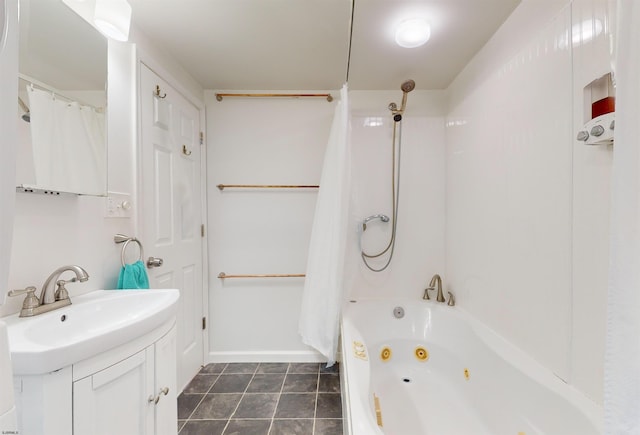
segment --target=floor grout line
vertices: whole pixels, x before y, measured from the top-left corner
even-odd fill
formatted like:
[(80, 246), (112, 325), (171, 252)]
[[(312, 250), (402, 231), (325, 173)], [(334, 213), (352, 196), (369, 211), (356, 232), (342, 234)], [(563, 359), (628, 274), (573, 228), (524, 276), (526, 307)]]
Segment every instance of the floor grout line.
[[(217, 376), (216, 379), (206, 392), (203, 394), (201, 399), (196, 405), (193, 409), (192, 411), (184, 422), (183, 426), (180, 429), (180, 433), (182, 430), (187, 424), (191, 419), (196, 410), (204, 400), (209, 391), (210, 391), (218, 380), (222, 372), (228, 366), (228, 362), (219, 374), (214, 374)], [(196, 375), (201, 374), (200, 372), (204, 369), (204, 365)]]
[(271, 420), (269, 429), (268, 433), (270, 434), (273, 427), (275, 416), (280, 402), (280, 398), (282, 397), (284, 387), (287, 377), (291, 363), (289, 363), (285, 372), (285, 376), (284, 376), (278, 397)]
[(318, 396), (320, 384), (320, 374), (321, 372), (320, 365), (318, 365), (318, 371), (316, 383), (316, 395), (315, 399), (314, 416), (312, 428), (312, 434), (315, 434), (316, 426), (317, 411), (318, 405)]
[[(225, 370), (228, 365), (229, 364), (225, 364), (225, 366), (221, 371), (220, 373), (214, 374), (216, 373), (210, 374), (216, 376), (215, 380), (203, 395), (203, 397), (199, 403), (196, 406), (192, 412), (186, 420), (186, 421), (190, 420), (198, 406), (199, 406), (209, 393), (213, 387), (217, 382), (220, 378), (220, 376), (224, 370)], [(196, 376), (202, 373), (198, 372)], [(203, 369), (201, 368), (200, 372)]]
[(245, 395), (249, 386), (253, 380), (258, 369), (260, 365), (260, 363), (258, 363), (253, 373), (251, 378), (247, 384), (233, 412), (231, 413), (226, 425), (222, 432), (223, 435), (226, 431), (230, 423)]

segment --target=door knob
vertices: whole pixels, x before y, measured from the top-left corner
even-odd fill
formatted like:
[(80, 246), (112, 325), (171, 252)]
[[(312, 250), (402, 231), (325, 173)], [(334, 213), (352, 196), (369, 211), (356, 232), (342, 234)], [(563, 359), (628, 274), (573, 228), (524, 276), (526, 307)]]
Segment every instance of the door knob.
[(154, 257), (149, 257), (147, 261), (147, 267), (150, 268), (159, 267), (163, 265), (163, 260), (162, 258)]

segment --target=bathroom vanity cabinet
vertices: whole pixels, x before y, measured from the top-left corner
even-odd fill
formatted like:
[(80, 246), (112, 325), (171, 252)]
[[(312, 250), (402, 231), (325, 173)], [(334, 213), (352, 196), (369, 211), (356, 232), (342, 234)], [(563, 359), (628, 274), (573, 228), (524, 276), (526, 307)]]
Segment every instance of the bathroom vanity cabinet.
[(53, 435), (72, 434), (81, 435), (106, 434), (175, 435), (177, 431), (176, 358), (176, 335), (175, 318), (154, 331), (128, 343), (54, 372), (36, 376), (14, 376), (14, 382), (20, 434), (25, 435), (49, 434)]

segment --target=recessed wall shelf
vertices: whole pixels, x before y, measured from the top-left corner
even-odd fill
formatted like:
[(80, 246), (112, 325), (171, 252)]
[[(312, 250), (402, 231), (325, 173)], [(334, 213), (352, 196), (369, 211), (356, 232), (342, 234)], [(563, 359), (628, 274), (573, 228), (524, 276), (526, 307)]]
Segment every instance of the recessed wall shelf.
[(584, 126), (577, 134), (576, 139), (583, 142), (587, 145), (607, 145), (612, 144), (614, 139), (615, 119), (615, 88), (610, 72), (586, 85), (583, 91), (584, 106), (583, 111)]

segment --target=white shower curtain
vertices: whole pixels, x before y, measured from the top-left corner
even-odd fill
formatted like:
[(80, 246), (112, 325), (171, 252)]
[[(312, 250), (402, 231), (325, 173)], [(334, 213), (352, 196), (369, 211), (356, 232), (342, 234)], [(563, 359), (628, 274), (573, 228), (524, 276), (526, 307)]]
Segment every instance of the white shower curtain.
[(613, 168), (612, 175), (611, 234), (605, 365), (604, 398), (605, 422), (605, 434), (610, 435), (640, 434), (640, 3), (636, 0), (618, 0), (617, 56), (615, 72), (616, 84), (616, 117)]
[(31, 118), (30, 126), (36, 181), (37, 186), (59, 191), (89, 194), (106, 194), (106, 153), (104, 131), (104, 115), (96, 112), (94, 108), (77, 103), (61, 100), (51, 93), (27, 86)]
[(336, 107), (330, 135), (325, 154), (324, 163), (316, 206), (307, 263), (306, 276), (299, 327), (299, 332), (304, 343), (313, 347), (326, 357), (329, 366), (334, 364), (337, 349), (339, 330), (339, 319), (342, 302), (344, 261), (348, 228), (348, 210), (350, 194), (350, 148), (348, 134), (349, 120), (348, 90), (346, 83), (342, 88), (340, 101)]

